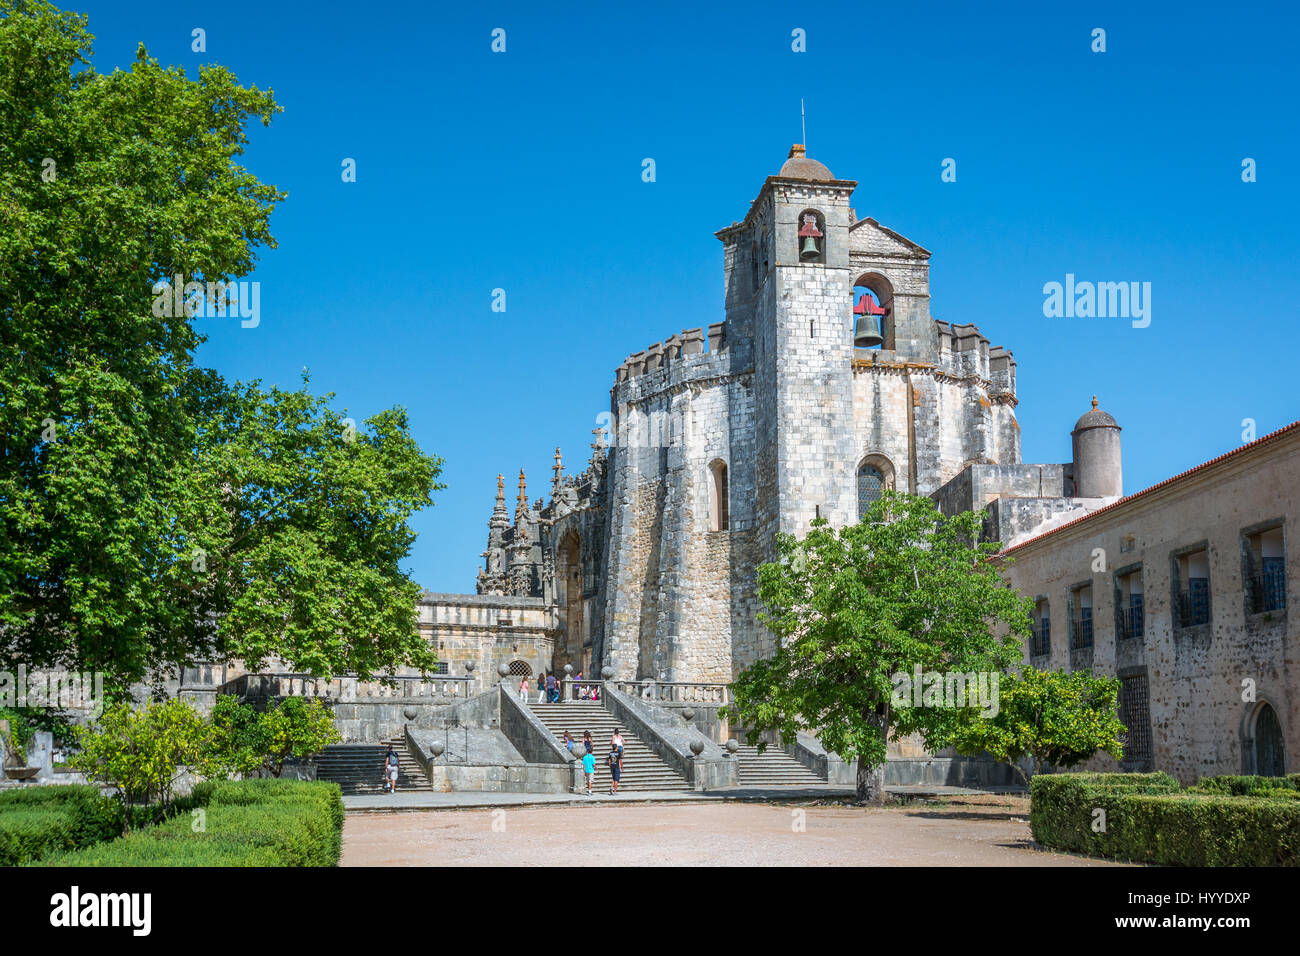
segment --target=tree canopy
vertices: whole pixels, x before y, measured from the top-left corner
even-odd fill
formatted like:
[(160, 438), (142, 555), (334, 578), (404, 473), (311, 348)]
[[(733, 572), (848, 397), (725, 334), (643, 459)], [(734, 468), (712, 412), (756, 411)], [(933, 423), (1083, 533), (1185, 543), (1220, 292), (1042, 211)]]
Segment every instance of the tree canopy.
[(84, 16), (59, 11), (43, 0), (0, 1), (0, 439), (0, 664), (104, 670), (117, 691), (153, 672), (198, 659), (242, 657), (255, 667), (273, 657), (320, 675), (352, 669), (364, 676), (404, 664), (426, 667), (433, 658), (416, 633), (414, 602), (419, 588), (398, 568), (413, 539), (405, 519), (430, 502), (442, 462), (419, 451), (400, 408), (381, 412), (358, 427), (311, 393), (231, 384), (193, 361), (201, 340), (189, 309), (154, 309), (157, 282), (232, 282), (252, 272), (259, 249), (274, 247), (269, 216), (286, 195), (241, 165), (251, 123), (268, 124), (279, 109), (271, 91), (241, 84), (222, 66), (201, 66), (195, 80), (140, 51), (130, 69), (101, 74), (90, 65), (92, 39)]
[(1005, 585), (991, 559), (998, 545), (979, 541), (982, 519), (976, 512), (944, 517), (929, 498), (887, 492), (856, 525), (834, 530), (824, 519), (815, 520), (806, 538), (777, 535), (777, 560), (759, 567), (757, 592), (766, 609), (761, 618), (777, 639), (775, 655), (751, 665), (733, 684), (734, 701), (725, 714), (749, 730), (752, 743), (763, 730), (776, 730), (789, 742), (802, 729), (816, 734), (827, 749), (856, 764), (859, 800), (880, 801), (888, 740), (919, 732), (925, 740), (938, 740), (974, 711), (969, 707), (895, 705), (895, 675), (921, 672), (1002, 673), (1020, 657), (1020, 640), (1029, 631), (1029, 602)]

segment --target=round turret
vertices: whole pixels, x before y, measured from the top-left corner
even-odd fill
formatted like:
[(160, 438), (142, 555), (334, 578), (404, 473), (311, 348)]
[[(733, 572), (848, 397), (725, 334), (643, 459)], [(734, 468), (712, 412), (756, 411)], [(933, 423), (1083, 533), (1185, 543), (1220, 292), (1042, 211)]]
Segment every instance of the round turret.
[(1093, 396), (1092, 409), (1079, 418), (1072, 433), (1073, 465), (1076, 497), (1122, 497), (1122, 459), (1120, 434), (1121, 428), (1112, 416), (1099, 408), (1097, 398)]

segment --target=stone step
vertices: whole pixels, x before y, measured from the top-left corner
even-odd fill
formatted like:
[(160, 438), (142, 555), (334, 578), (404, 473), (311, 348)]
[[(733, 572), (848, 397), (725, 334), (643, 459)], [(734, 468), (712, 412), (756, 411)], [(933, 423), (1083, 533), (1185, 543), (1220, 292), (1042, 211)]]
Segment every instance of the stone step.
[(432, 789), (422, 768), (407, 748), (404, 737), (396, 737), (377, 745), (332, 745), (316, 756), (317, 778), (338, 783), (344, 794), (384, 793), (384, 758), (390, 746), (397, 752), (399, 759), (398, 791), (431, 791)]
[(567, 730), (575, 740), (575, 754), (583, 754), (582, 732), (588, 731), (592, 733), (596, 763), (596, 771), (593, 789), (607, 790), (611, 781), (604, 760), (610, 749), (609, 741), (615, 729), (622, 729), (625, 741), (620, 791), (682, 790), (688, 788), (686, 780), (651, 750), (599, 702), (572, 701), (558, 704), (528, 704), (534, 713), (560, 742)]

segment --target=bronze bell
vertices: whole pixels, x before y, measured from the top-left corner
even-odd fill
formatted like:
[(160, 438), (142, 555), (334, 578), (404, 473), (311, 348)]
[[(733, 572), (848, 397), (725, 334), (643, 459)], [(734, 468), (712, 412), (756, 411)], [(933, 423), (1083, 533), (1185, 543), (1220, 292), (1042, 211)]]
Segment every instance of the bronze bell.
[(801, 259), (806, 260), (815, 259), (819, 257), (820, 253), (817, 247), (816, 240), (813, 236), (805, 236), (800, 255)]
[(854, 346), (858, 348), (869, 348), (882, 345), (883, 341), (879, 320), (877, 316), (873, 314), (857, 315), (855, 320), (854, 341)]

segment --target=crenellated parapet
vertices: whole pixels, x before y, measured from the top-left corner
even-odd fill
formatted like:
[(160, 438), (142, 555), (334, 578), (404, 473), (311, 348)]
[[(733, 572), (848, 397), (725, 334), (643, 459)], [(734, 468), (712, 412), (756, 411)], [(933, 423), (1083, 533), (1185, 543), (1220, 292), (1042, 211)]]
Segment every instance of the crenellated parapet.
[[(703, 354), (706, 337), (705, 331), (703, 327), (684, 331), (679, 334), (631, 355), (616, 370), (616, 383), (621, 383), (633, 378), (668, 367), (685, 357)], [(709, 353), (718, 353), (725, 347), (725, 323), (714, 323), (708, 327), (707, 338)]]
[(938, 367), (957, 378), (973, 378), (987, 384), (990, 397), (1016, 398), (1015, 360), (1011, 352), (1001, 346), (990, 346), (989, 341), (974, 324), (951, 324), (935, 319), (938, 342)]

